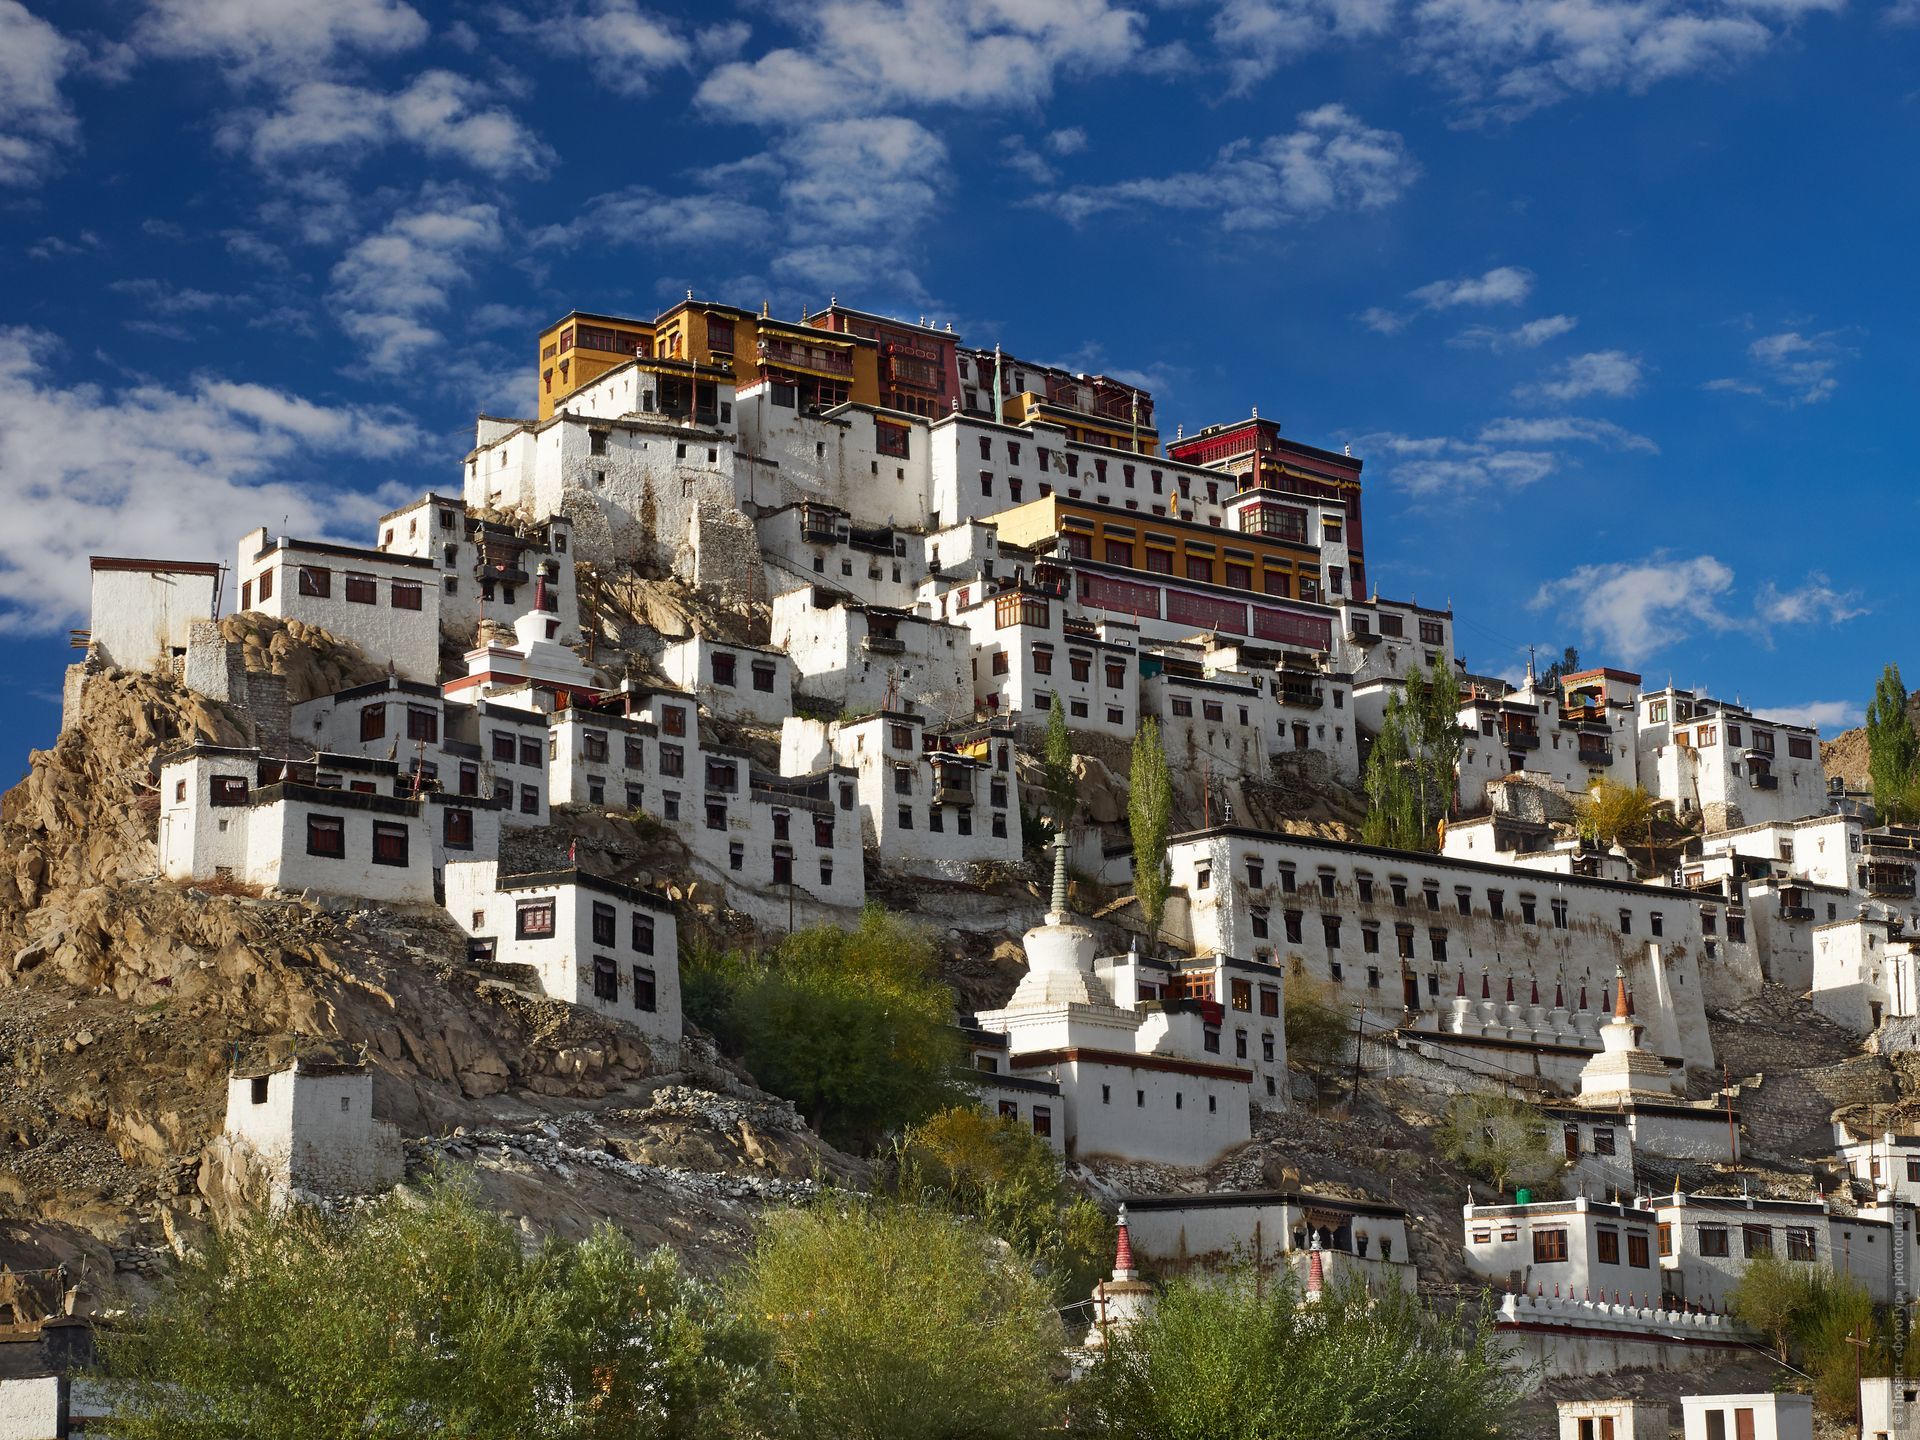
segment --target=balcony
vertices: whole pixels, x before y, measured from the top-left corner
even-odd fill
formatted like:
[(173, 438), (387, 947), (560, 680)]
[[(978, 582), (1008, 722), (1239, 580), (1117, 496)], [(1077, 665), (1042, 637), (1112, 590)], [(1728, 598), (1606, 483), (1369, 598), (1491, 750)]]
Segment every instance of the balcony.
[(1323, 703), (1323, 690), (1317, 685), (1307, 685), (1284, 681), (1276, 688), (1276, 698), (1282, 706), (1319, 710)]
[(1578, 751), (1578, 757), (1581, 763), (1589, 766), (1603, 768), (1612, 765), (1613, 757), (1610, 749), (1581, 746)]
[(1540, 739), (1537, 734), (1516, 730), (1503, 733), (1504, 743), (1509, 750), (1536, 750), (1540, 748)]
[(823, 374), (852, 377), (854, 364), (850, 353), (762, 338), (758, 343), (758, 358), (763, 365), (805, 370)]
[(1915, 876), (1912, 870), (1902, 866), (1883, 867), (1872, 866), (1867, 869), (1864, 881), (1864, 887), (1868, 895), (1875, 898), (1894, 899), (1913, 899), (1916, 894)]
[(873, 654), (902, 655), (906, 654), (906, 644), (895, 636), (869, 635), (862, 639), (861, 644), (863, 649)]
[(1779, 916), (1782, 920), (1799, 922), (1810, 921), (1815, 918), (1815, 910), (1810, 906), (1782, 903), (1779, 909)]
[(1778, 777), (1769, 773), (1755, 772), (1748, 775), (1750, 787), (1756, 790), (1770, 791), (1777, 790), (1779, 785)]
[(1349, 629), (1344, 633), (1349, 643), (1363, 647), (1370, 647), (1381, 642), (1382, 636), (1369, 629)]

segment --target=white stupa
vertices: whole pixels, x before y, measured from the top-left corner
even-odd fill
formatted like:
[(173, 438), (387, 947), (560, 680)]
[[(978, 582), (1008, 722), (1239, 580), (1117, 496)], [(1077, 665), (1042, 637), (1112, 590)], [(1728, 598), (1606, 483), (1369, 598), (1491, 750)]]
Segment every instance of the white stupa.
[(1613, 1021), (1600, 1029), (1601, 1051), (1582, 1068), (1577, 1104), (1586, 1107), (1618, 1108), (1639, 1102), (1671, 1101), (1676, 1097), (1673, 1076), (1665, 1062), (1640, 1044), (1641, 1028), (1632, 1017), (1623, 970), (1616, 969)]

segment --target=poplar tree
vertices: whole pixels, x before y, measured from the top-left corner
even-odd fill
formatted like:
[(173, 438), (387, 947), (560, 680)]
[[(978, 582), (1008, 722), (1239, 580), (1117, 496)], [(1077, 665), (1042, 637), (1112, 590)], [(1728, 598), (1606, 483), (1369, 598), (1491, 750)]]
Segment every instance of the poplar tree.
[(1457, 719), (1462, 697), (1457, 678), (1441, 656), (1426, 671), (1412, 671), (1401, 692), (1389, 697), (1380, 732), (1369, 755), (1363, 782), (1370, 802), (1361, 832), (1366, 843), (1407, 850), (1437, 849), (1437, 821), (1451, 810), (1457, 772), (1464, 746), (1464, 734)]
[(1897, 666), (1889, 664), (1884, 670), (1867, 711), (1866, 722), (1869, 744), (1869, 771), (1875, 806), (1883, 823), (1904, 820), (1916, 815), (1916, 769), (1920, 767), (1920, 744), (1907, 709), (1907, 694)]
[(1057, 696), (1049, 709), (1042, 759), (1044, 785), (1050, 802), (1052, 820), (1057, 831), (1066, 831), (1077, 802), (1077, 781), (1073, 770), (1074, 748), (1065, 718), (1065, 707)]
[(1171, 783), (1157, 719), (1145, 716), (1141, 721), (1132, 745), (1128, 814), (1133, 850), (1135, 891), (1149, 937), (1158, 933), (1169, 887), (1166, 869), (1167, 843), (1172, 807)]

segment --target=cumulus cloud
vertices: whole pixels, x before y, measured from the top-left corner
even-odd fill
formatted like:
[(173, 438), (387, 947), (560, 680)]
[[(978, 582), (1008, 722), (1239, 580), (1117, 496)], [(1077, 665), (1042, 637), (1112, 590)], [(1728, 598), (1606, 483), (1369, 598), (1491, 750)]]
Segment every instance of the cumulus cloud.
[(360, 86), (322, 80), (303, 81), (285, 92), (270, 109), (242, 111), (227, 118), (217, 133), (221, 144), (229, 150), (245, 151), (261, 168), (275, 171), (290, 161), (321, 154), (350, 161), (360, 160), (385, 144), (407, 144), (432, 157), (456, 160), (495, 176), (537, 170), (552, 154), (509, 109), (484, 104), (484, 88), (475, 81), (444, 70), (429, 70), (391, 95)]
[(1618, 350), (1605, 350), (1576, 356), (1558, 366), (1549, 379), (1517, 388), (1518, 398), (1536, 398), (1564, 402), (1592, 396), (1619, 398), (1629, 396), (1637, 391), (1643, 377), (1641, 360)]
[(1331, 104), (1300, 114), (1295, 130), (1260, 140), (1240, 139), (1224, 147), (1205, 170), (1072, 188), (1033, 201), (1077, 224), (1105, 212), (1176, 209), (1215, 212), (1227, 230), (1268, 229), (1317, 218), (1329, 213), (1378, 209), (1396, 201), (1420, 174), (1400, 134), (1366, 125), (1342, 105)]
[(429, 24), (403, 0), (222, 0), (147, 0), (147, 11), (135, 33), (135, 48), (155, 55), (188, 58), (210, 58), (224, 63), (237, 78), (282, 82), (323, 71), (338, 58), (355, 55), (382, 56), (410, 50), (427, 39)]
[(1484, 326), (1469, 327), (1455, 335), (1448, 343), (1460, 348), (1485, 349), (1497, 352), (1536, 348), (1573, 330), (1578, 325), (1577, 317), (1559, 314), (1537, 318), (1510, 329)]
[(1133, 61), (1141, 52), (1142, 15), (1104, 0), (1057, 0), (1042, 6), (1020, 0), (825, 0), (793, 14), (805, 43), (718, 66), (698, 89), (698, 102), (717, 116), (772, 124), (815, 121), (929, 105), (1030, 106), (1049, 98), (1056, 76), (1110, 73)]
[(1057, 156), (1070, 156), (1085, 150), (1088, 144), (1088, 137), (1084, 128), (1075, 126), (1055, 130), (1048, 135), (1046, 142), (1047, 148)]
[(1557, 611), (1563, 624), (1596, 636), (1621, 663), (1632, 664), (1701, 634), (1745, 633), (1761, 644), (1771, 645), (1776, 627), (1840, 623), (1862, 612), (1847, 597), (1834, 594), (1818, 574), (1794, 591), (1783, 591), (1770, 581), (1746, 598), (1736, 593), (1734, 569), (1710, 554), (1683, 559), (1660, 551), (1642, 560), (1585, 565), (1541, 587), (1532, 599), (1533, 609)]
[(1533, 273), (1523, 267), (1499, 266), (1479, 276), (1436, 281), (1411, 291), (1408, 297), (1428, 309), (1440, 310), (1469, 305), (1517, 304), (1525, 300), (1531, 292), (1534, 280)]
[(340, 490), (318, 475), (311, 459), (350, 459), (410, 468), (422, 437), (398, 412), (363, 406), (327, 406), (259, 385), (201, 377), (182, 389), (144, 381), (119, 390), (59, 383), (56, 339), (31, 328), (0, 329), (0, 433), (7, 434), (12, 464), (0, 471), (0, 499), (12, 519), (0, 532), (0, 633), (48, 633), (85, 620), (89, 554), (127, 554), (186, 559), (229, 559), (232, 536), (258, 522), (323, 536), (336, 524), (351, 527), (344, 538), (358, 539), (395, 496), (391, 489), (372, 495)]
[(1795, 330), (1763, 336), (1747, 346), (1751, 369), (1748, 377), (1723, 377), (1707, 382), (1708, 390), (1752, 395), (1787, 405), (1815, 404), (1830, 398), (1840, 386), (1836, 373), (1841, 363), (1856, 352), (1845, 343), (1847, 333), (1837, 330), (1807, 335)]
[(418, 206), (394, 217), (384, 228), (353, 245), (331, 272), (331, 297), (343, 328), (364, 349), (369, 366), (376, 371), (395, 371), (426, 350), (442, 345), (445, 339), (435, 327), (435, 317), (448, 306), (451, 293), (469, 279), (469, 262), (501, 247), (503, 230), (494, 205), (472, 201), (455, 191), (426, 195)]
[(1382, 307), (1369, 307), (1358, 315), (1358, 320), (1366, 328), (1381, 335), (1395, 335), (1406, 329), (1411, 320), (1407, 315)]
[(27, 187), (41, 182), (79, 138), (79, 123), (62, 89), (62, 82), (85, 60), (85, 49), (46, 21), (32, 14), (17, 0), (0, 0), (0, 186)]
[(641, 7), (636, 0), (574, 0), (570, 3), (544, 5), (529, 13), (503, 6), (494, 13), (503, 32), (548, 53), (586, 63), (600, 84), (618, 93), (635, 97), (649, 92), (662, 73), (691, 67), (696, 60), (732, 59), (749, 36), (748, 28), (738, 21), (693, 31), (675, 20)]

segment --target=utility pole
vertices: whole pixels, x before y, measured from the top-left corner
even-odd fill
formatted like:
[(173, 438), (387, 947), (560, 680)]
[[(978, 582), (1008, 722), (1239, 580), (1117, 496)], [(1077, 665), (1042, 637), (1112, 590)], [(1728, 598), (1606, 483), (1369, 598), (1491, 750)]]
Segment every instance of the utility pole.
[(1356, 1035), (1352, 1084), (1351, 1103), (1357, 1110), (1361, 1077), (1361, 1051), (1365, 1020), (1364, 1002), (1356, 1002)]

